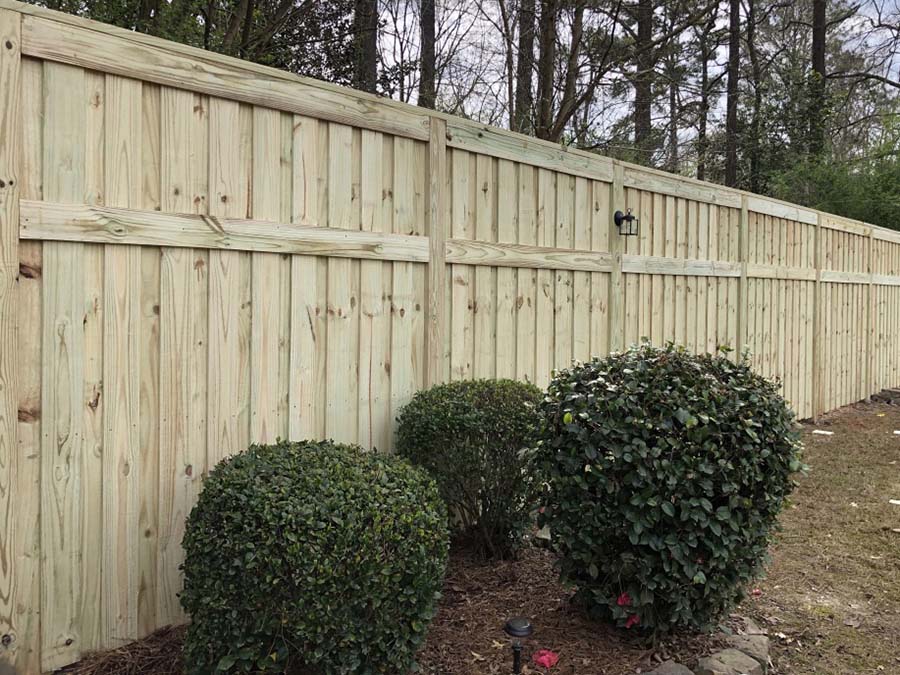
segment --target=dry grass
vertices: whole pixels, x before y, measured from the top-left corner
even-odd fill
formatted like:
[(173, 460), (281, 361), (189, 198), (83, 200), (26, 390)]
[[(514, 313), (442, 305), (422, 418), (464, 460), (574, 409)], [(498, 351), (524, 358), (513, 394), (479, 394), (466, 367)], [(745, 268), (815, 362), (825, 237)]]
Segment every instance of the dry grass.
[[(900, 506), (890, 504), (889, 499), (900, 499), (900, 437), (892, 433), (900, 428), (900, 407), (883, 404), (858, 404), (832, 413), (817, 426), (805, 426), (806, 462), (812, 467), (809, 476), (801, 479), (791, 507), (781, 518), (784, 529), (775, 548), (768, 578), (759, 584), (763, 594), (746, 602), (743, 609), (767, 627), (774, 640), (777, 673), (850, 675), (900, 673), (900, 531)], [(811, 434), (815, 427), (834, 432), (829, 436)]]

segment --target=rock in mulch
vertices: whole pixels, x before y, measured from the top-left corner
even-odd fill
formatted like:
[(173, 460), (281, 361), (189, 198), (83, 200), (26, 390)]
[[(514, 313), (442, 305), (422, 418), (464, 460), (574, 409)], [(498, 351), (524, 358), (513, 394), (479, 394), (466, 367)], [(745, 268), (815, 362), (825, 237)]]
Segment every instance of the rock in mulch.
[(751, 635), (747, 634), (730, 636), (727, 641), (731, 647), (740, 651), (754, 659), (766, 670), (769, 658), (769, 639), (764, 635)]
[(765, 675), (766, 671), (762, 665), (753, 658), (734, 648), (730, 648), (700, 659), (695, 670), (695, 675)]

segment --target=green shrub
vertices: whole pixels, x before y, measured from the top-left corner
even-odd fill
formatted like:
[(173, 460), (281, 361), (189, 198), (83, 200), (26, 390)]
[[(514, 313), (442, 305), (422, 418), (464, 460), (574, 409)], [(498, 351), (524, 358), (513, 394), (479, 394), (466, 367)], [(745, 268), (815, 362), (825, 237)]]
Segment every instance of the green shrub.
[(524, 449), (533, 444), (536, 427), (536, 407), (541, 401), (541, 391), (532, 385), (511, 380), (475, 380), (442, 384), (417, 393), (400, 414), (397, 436), (397, 451), (417, 465), (425, 467), (437, 481), (442, 496), (450, 509), (455, 535), (467, 538), (484, 556), (505, 557), (514, 553), (533, 518), (536, 491)]
[(408, 672), (433, 615), (446, 563), (448, 544), (446, 510), (431, 479), (399, 458), (362, 452), (359, 448), (326, 441), (256, 446), (219, 464), (210, 474), (186, 525), (183, 606), (191, 618), (183, 648), (188, 673), (280, 671), (290, 668), (323, 675)]
[(535, 458), (548, 481), (540, 523), (551, 526), (552, 544), (560, 556), (561, 577), (577, 588), (577, 596), (595, 614), (629, 628), (638, 626), (660, 633), (679, 627), (706, 629), (742, 597), (743, 586), (762, 572), (778, 514), (793, 486), (791, 474), (800, 469), (800, 446), (791, 411), (778, 393), (778, 386), (751, 371), (744, 358), (737, 364), (722, 356), (694, 356), (675, 346), (660, 349), (644, 345), (560, 372), (551, 383), (542, 407), (543, 425)]

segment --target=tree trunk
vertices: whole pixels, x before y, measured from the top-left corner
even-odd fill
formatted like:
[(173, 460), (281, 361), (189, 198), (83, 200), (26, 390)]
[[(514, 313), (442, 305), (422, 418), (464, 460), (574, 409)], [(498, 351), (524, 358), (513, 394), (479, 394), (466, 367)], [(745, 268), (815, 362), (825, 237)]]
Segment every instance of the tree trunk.
[(751, 65), (751, 73), (754, 92), (749, 143), (749, 162), (750, 168), (749, 187), (752, 192), (759, 194), (762, 190), (761, 161), (761, 116), (763, 87), (761, 66), (756, 43), (756, 0), (748, 0), (747, 7), (747, 40), (748, 54)]
[(811, 61), (812, 65), (810, 120), (810, 133), (809, 152), (814, 155), (820, 153), (824, 147), (824, 141), (826, 110), (825, 90), (826, 72), (826, 0), (813, 0), (812, 45)]
[(540, 35), (540, 50), (538, 68), (538, 93), (539, 97), (537, 121), (535, 132), (537, 137), (546, 139), (549, 135), (552, 122), (552, 111), (556, 54), (557, 21), (558, 17), (558, 0), (541, 0)]
[(697, 169), (696, 176), (698, 180), (706, 180), (708, 137), (707, 131), (709, 112), (709, 87), (709, 55), (708, 32), (704, 30), (701, 34), (699, 43), (701, 54), (701, 74), (700, 97), (697, 146)]
[(435, 84), (435, 4), (434, 0), (421, 0), (420, 11), (421, 33), (421, 58), (418, 103), (422, 107), (434, 109), (436, 97)]
[(534, 67), (534, 38), (535, 16), (535, 0), (521, 0), (518, 11), (518, 57), (516, 67), (516, 82), (513, 123), (512, 128), (517, 131), (524, 133), (530, 133), (534, 105), (532, 89), (533, 80), (532, 75)]
[(354, 88), (373, 93), (376, 91), (377, 69), (377, 47), (378, 23), (377, 0), (356, 0), (354, 15), (354, 71), (353, 84)]
[(634, 110), (634, 120), (635, 146), (639, 162), (649, 165), (652, 159), (652, 89), (654, 58), (652, 40), (653, 0), (638, 0), (636, 8), (637, 31), (634, 87), (635, 91)]
[(729, 55), (727, 73), (726, 130), (726, 144), (725, 185), (733, 187), (737, 185), (737, 160), (738, 122), (737, 118), (738, 98), (738, 84), (740, 60), (740, 0), (730, 0)]
[[(677, 47), (670, 45), (667, 57), (669, 108), (668, 141), (668, 170), (674, 173), (678, 171), (679, 158), (678, 137), (678, 81), (678, 56)], [(675, 12), (673, 8), (667, 7), (667, 30), (673, 33), (675, 24)]]

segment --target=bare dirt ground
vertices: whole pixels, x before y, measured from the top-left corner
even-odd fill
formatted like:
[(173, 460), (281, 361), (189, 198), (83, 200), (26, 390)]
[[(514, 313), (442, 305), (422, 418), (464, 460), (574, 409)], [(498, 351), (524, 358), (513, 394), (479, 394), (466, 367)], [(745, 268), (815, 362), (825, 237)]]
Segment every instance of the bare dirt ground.
[[(890, 673), (900, 675), (900, 505), (890, 504), (891, 499), (900, 500), (900, 434), (900, 407), (886, 404), (856, 404), (827, 415), (818, 426), (804, 424), (805, 460), (811, 469), (808, 476), (800, 479), (792, 504), (781, 518), (784, 528), (773, 551), (773, 561), (767, 578), (759, 583), (762, 594), (745, 602), (742, 609), (768, 629), (774, 644), (773, 655), (777, 673), (853, 675)], [(813, 429), (832, 431), (833, 435), (812, 434)]]
[[(830, 414), (817, 426), (803, 425), (809, 476), (799, 478), (799, 487), (782, 518), (783, 529), (775, 546), (769, 575), (738, 611), (756, 619), (771, 635), (776, 674), (900, 675), (900, 530), (900, 506), (889, 502), (900, 497), (900, 434), (900, 406), (861, 403)], [(511, 671), (510, 649), (501, 627), (509, 615), (531, 616), (537, 632), (526, 646), (526, 664), (531, 651), (544, 648), (559, 652), (560, 662), (551, 672), (557, 675), (627, 675), (652, 668), (661, 658), (674, 658), (688, 665), (720, 644), (710, 636), (676, 635), (654, 648), (635, 636), (585, 619), (569, 601), (569, 592), (558, 583), (551, 554), (541, 549), (530, 549), (518, 561), (487, 565), (456, 554), (450, 562), (440, 609), (418, 661), (427, 675), (500, 675)], [(113, 651), (90, 656), (69, 671), (83, 675), (173, 674), (181, 672), (180, 648), (182, 629), (164, 629), (150, 638)], [(527, 664), (524, 673), (545, 672)], [(815, 428), (834, 432), (830, 435), (812, 434)]]

